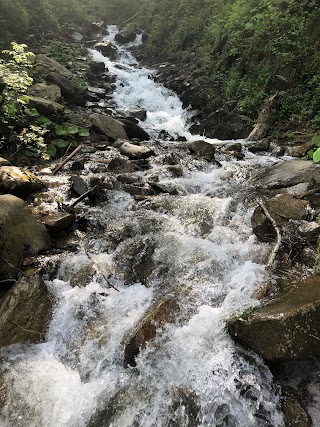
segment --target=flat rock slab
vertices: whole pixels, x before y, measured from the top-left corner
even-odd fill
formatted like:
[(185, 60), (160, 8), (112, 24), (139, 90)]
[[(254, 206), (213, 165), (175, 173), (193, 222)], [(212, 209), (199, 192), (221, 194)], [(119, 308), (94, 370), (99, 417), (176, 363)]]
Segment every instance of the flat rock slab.
[(52, 101), (57, 102), (61, 100), (61, 91), (60, 87), (54, 84), (46, 85), (48, 84), (41, 83), (37, 83), (33, 85), (28, 89), (28, 94), (35, 97), (38, 97)]
[(7, 293), (1, 301), (0, 308), (0, 346), (3, 347), (13, 344), (30, 343), (37, 343), (43, 340), (51, 317), (53, 302), (45, 284), (39, 276), (35, 275), (30, 277), (22, 277)]
[(44, 187), (44, 183), (34, 174), (28, 171), (24, 171), (19, 168), (15, 166), (0, 166), (0, 192), (4, 193), (8, 193), (22, 196), (26, 196), (32, 192), (36, 192), (40, 190)]
[(47, 231), (43, 224), (35, 218), (27, 206), (24, 201), (12, 195), (0, 195), (0, 257), (1, 261), (0, 266), (0, 279), (15, 278), (17, 274), (17, 270), (20, 266), (23, 258), (27, 256), (33, 256), (51, 247), (51, 241)]
[(320, 356), (320, 276), (316, 275), (309, 277), (302, 281), (292, 285), (292, 288), (283, 292), (279, 295), (271, 302), (233, 319), (228, 322), (228, 331), (235, 341), (247, 348), (251, 349), (263, 358), (267, 360), (284, 359), (307, 359)]
[(314, 179), (316, 183), (320, 183), (320, 165), (316, 164), (311, 161), (301, 160), (292, 160), (290, 161), (286, 161), (272, 166), (254, 178), (253, 180), (256, 184), (257, 188), (270, 189), (287, 188), (304, 182), (308, 182), (312, 179)]
[(43, 54), (38, 54), (36, 57), (36, 63), (40, 65), (48, 72), (56, 72), (63, 76), (67, 78), (72, 78), (73, 76), (72, 72), (54, 59), (47, 56)]
[(67, 212), (58, 212), (49, 215), (43, 219), (43, 222), (48, 229), (52, 232), (60, 232), (69, 230), (71, 228), (75, 221), (75, 215)]

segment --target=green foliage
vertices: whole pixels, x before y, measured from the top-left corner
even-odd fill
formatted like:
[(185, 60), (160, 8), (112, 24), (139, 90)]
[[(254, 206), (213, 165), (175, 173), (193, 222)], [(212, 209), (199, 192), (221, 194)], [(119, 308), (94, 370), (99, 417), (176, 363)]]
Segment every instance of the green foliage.
[(315, 135), (314, 137), (313, 135), (312, 141), (314, 145), (314, 147), (308, 151), (307, 155), (307, 159), (312, 160), (316, 163), (320, 163), (320, 135)]

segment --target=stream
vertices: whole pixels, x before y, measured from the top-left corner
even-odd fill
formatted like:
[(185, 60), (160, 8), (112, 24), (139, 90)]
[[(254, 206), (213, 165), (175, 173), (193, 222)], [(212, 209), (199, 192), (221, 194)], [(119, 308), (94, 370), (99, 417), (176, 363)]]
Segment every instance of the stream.
[[(222, 167), (193, 156), (178, 143), (167, 141), (151, 141), (147, 146), (152, 146), (156, 155), (149, 159), (150, 168), (132, 174), (143, 183), (156, 181), (171, 190), (145, 200), (137, 200), (122, 187), (108, 191), (107, 200), (92, 206), (83, 203), (81, 214), (90, 223), (90, 230), (83, 235), (82, 244), (76, 253), (65, 253), (59, 260), (59, 268), (46, 276), (46, 283), (56, 302), (52, 319), (45, 342), (29, 346), (16, 345), (2, 351), (1, 356), (9, 391), (0, 419), (1, 427), (242, 427), (284, 427), (283, 415), (279, 409), (279, 392), (274, 385), (270, 370), (259, 357), (238, 347), (227, 334), (225, 324), (228, 318), (259, 303), (251, 297), (253, 292), (270, 279), (265, 269), (265, 261), (270, 249), (269, 245), (259, 243), (252, 233), (250, 219), (254, 206), (250, 198), (250, 177), (254, 172), (278, 161), (272, 157), (255, 155), (246, 151), (244, 160), (219, 158)], [(137, 105), (148, 111), (146, 121), (138, 123), (155, 139), (162, 129), (174, 137), (183, 136), (189, 141), (203, 139), (189, 133), (191, 111), (182, 109), (182, 104), (175, 94), (150, 78), (154, 71), (141, 67), (127, 48), (118, 45), (120, 53), (115, 63), (92, 50), (95, 61), (104, 60), (110, 72), (117, 76), (114, 101), (119, 111), (130, 105)], [(136, 324), (159, 302), (169, 297), (174, 300), (176, 309), (169, 322), (159, 327), (156, 337), (136, 357), (135, 366), (124, 366), (124, 343)], [(69, 175), (67, 169), (56, 178), (45, 177), (61, 184), (50, 188), (55, 197), (67, 197)], [(112, 151), (92, 153), (83, 175), (87, 179), (104, 171), (93, 172), (92, 164), (99, 159), (110, 159)], [(96, 269), (85, 283), (78, 284), (79, 274), (91, 268), (94, 261)], [(110, 26), (108, 38), (113, 41), (116, 28)], [(172, 173), (172, 165), (180, 167), (179, 177)], [(213, 144), (222, 143), (217, 140), (208, 140)]]

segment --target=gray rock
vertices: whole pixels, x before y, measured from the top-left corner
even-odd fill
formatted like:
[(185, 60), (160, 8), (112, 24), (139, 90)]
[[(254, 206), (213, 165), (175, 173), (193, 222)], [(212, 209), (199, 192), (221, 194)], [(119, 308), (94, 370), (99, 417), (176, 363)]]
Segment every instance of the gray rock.
[(199, 140), (200, 141), (195, 141), (190, 144), (189, 148), (190, 152), (200, 157), (203, 157), (205, 160), (210, 161), (214, 160), (215, 150), (215, 146), (205, 141)]
[(228, 331), (235, 341), (257, 353), (258, 355), (267, 360), (284, 359), (307, 359), (320, 356), (320, 338), (319, 334), (320, 326), (320, 276), (311, 276), (293, 285), (289, 290), (281, 292), (275, 299), (263, 306), (259, 307), (248, 313), (245, 313), (232, 319), (228, 323)]
[(118, 173), (132, 173), (137, 171), (141, 169), (140, 168), (127, 159), (120, 157), (114, 157), (110, 162), (108, 166), (108, 169), (113, 172)]
[(297, 392), (291, 388), (287, 387), (282, 389), (281, 403), (283, 415), (284, 415), (285, 427), (312, 427), (312, 420), (306, 409), (301, 401)]
[[(303, 200), (299, 200), (290, 194), (286, 193), (282, 193), (277, 195), (264, 203), (271, 216), (275, 221), (279, 227), (286, 227), (289, 220), (303, 220), (307, 218), (308, 211), (307, 213), (308, 202)], [(276, 236), (274, 228), (261, 207), (259, 205), (254, 212), (251, 219), (251, 223), (254, 234), (262, 241), (272, 241)]]
[(90, 69), (92, 73), (95, 73), (100, 74), (106, 71), (106, 67), (105, 63), (101, 61), (102, 62), (91, 62), (90, 65)]
[(320, 236), (320, 225), (318, 222), (314, 221), (312, 222), (308, 222), (301, 224), (298, 228), (298, 230), (302, 237), (303, 237), (311, 243), (317, 243), (318, 240)]
[(109, 137), (113, 139), (113, 140), (122, 139), (128, 140), (128, 136), (122, 123), (108, 115), (104, 115), (95, 113), (90, 116), (90, 118), (93, 124), (100, 132)]
[(320, 183), (320, 165), (316, 164), (311, 161), (299, 160), (293, 160), (289, 161), (283, 161), (272, 166), (254, 178), (253, 180), (258, 188), (270, 189), (274, 189), (290, 187), (303, 182), (309, 182), (312, 178), (316, 183)]
[(246, 146), (249, 151), (253, 153), (268, 151), (270, 148), (270, 143), (267, 139), (263, 139), (249, 144), (247, 142)]
[(109, 41), (102, 41), (104, 42), (99, 42), (94, 45), (94, 48), (99, 51), (105, 56), (109, 57), (111, 59), (115, 59), (117, 55), (118, 50), (116, 46)]
[(13, 344), (30, 343), (37, 343), (43, 340), (48, 327), (52, 312), (53, 301), (43, 280), (37, 274), (29, 277), (23, 277), (9, 290), (1, 301), (0, 308), (0, 336), (1, 348)]
[(85, 180), (81, 177), (77, 175), (75, 175), (71, 177), (71, 191), (77, 195), (78, 196), (80, 196), (87, 192), (89, 189), (88, 185)]
[(37, 98), (37, 97), (45, 99), (56, 102), (59, 102), (61, 99), (61, 91), (60, 87), (54, 84), (49, 85), (42, 83), (37, 83), (33, 85), (28, 89), (28, 94)]
[(131, 105), (130, 105), (125, 108), (124, 112), (127, 116), (136, 118), (137, 119), (142, 121), (146, 120), (147, 116), (147, 111), (137, 106)]
[(131, 159), (145, 159), (153, 155), (154, 155), (154, 153), (150, 148), (142, 146), (138, 146), (130, 143), (131, 142), (125, 142), (120, 146), (119, 151), (121, 154), (126, 156)]
[(41, 222), (35, 218), (25, 203), (20, 199), (11, 195), (2, 195), (0, 198), (0, 259), (9, 261), (8, 262), (2, 261), (0, 265), (0, 277), (4, 279), (7, 278), (15, 278), (17, 273), (16, 268), (20, 267), (23, 258), (27, 256), (32, 256), (50, 248), (51, 244), (50, 238), (46, 229)]
[(138, 125), (132, 121), (128, 119), (119, 119), (119, 121), (125, 125), (125, 129), (129, 139), (133, 139), (137, 138), (141, 141), (146, 141), (150, 140), (150, 137), (146, 131), (145, 131)]
[(115, 40), (120, 43), (126, 43), (133, 42), (136, 38), (136, 25), (132, 23), (129, 23), (119, 32), (115, 35)]
[(313, 141), (311, 139), (311, 141), (301, 144), (293, 146), (294, 147), (288, 147), (286, 150), (286, 155), (294, 157), (302, 157), (306, 155), (307, 153), (314, 145)]
[(76, 88), (73, 82), (68, 78), (58, 73), (54, 72), (50, 72), (46, 78), (60, 88), (63, 95), (69, 97), (76, 94)]
[(67, 212), (58, 212), (49, 215), (43, 218), (42, 221), (45, 225), (51, 232), (56, 233), (67, 231), (71, 228), (75, 221), (75, 215)]
[(19, 168), (15, 166), (0, 166), (0, 192), (4, 193), (8, 193), (17, 195), (26, 196), (32, 192), (36, 192), (40, 190), (44, 187), (44, 183), (35, 175), (27, 170), (23, 171)]
[(71, 79), (73, 75), (72, 72), (55, 60), (43, 54), (40, 54), (36, 56), (36, 63), (41, 66), (42, 66), (42, 68), (48, 72), (56, 72), (63, 76), (64, 76), (69, 79)]
[(46, 99), (38, 97), (30, 96), (29, 99), (29, 103), (36, 108), (39, 113), (45, 115), (58, 115), (63, 113), (65, 108), (64, 106), (56, 102)]

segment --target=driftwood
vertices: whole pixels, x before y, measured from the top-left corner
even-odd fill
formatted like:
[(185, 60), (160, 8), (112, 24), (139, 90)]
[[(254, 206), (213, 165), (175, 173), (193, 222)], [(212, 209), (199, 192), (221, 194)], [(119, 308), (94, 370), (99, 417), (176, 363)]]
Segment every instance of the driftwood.
[(54, 175), (68, 162), (81, 150), (82, 146), (83, 145), (79, 145), (68, 157), (59, 164), (56, 167), (52, 172), (52, 175)]
[(271, 223), (275, 231), (277, 236), (276, 241), (276, 243), (270, 255), (266, 264), (266, 268), (271, 268), (275, 260), (277, 254), (280, 248), (282, 243), (282, 239), (280, 230), (275, 221), (270, 214), (268, 210), (262, 200), (258, 200), (259, 205)]
[(119, 27), (121, 27), (132, 19), (136, 17), (142, 13), (144, 9), (142, 9), (142, 10), (131, 17), (125, 21), (120, 24)]
[(71, 204), (65, 209), (68, 211), (72, 211), (76, 205), (80, 203), (83, 200), (92, 194), (93, 194), (97, 191), (98, 187), (98, 185), (95, 186), (86, 192), (78, 198)]

